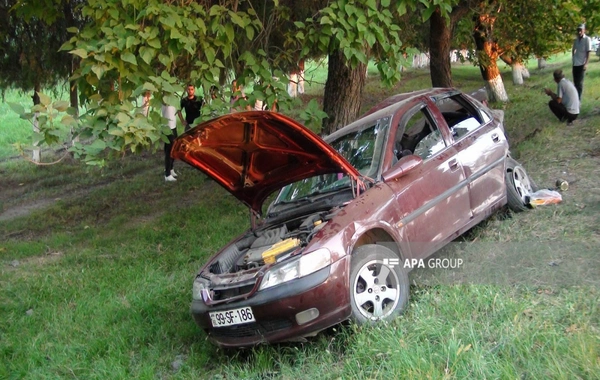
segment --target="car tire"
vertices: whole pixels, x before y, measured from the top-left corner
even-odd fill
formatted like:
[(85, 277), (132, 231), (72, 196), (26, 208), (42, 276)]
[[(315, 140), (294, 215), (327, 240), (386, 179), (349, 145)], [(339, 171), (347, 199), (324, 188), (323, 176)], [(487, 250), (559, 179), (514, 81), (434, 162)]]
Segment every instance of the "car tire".
[(403, 268), (402, 262), (394, 252), (381, 245), (370, 244), (362, 246), (356, 249), (351, 258), (350, 285), (350, 297), (352, 313), (351, 319), (358, 324), (370, 323), (382, 320), (390, 320), (401, 314), (408, 303), (409, 295), (409, 285), (408, 274)]
[(538, 190), (537, 186), (533, 180), (528, 175), (524, 168), (515, 160), (509, 157), (506, 160), (506, 169), (505, 173), (507, 190), (507, 200), (508, 206), (512, 211), (517, 212), (523, 211), (531, 208), (529, 205), (529, 194), (530, 194)]

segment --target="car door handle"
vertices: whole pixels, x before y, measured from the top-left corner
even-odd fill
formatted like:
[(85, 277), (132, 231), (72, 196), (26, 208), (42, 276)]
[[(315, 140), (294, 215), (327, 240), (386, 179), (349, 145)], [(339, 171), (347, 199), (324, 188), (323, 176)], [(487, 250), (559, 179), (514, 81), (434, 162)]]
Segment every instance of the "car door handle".
[(491, 137), (494, 142), (496, 143), (500, 141), (500, 137), (499, 136), (497, 133), (493, 133)]
[(458, 167), (458, 163), (457, 159), (451, 159), (449, 162), (449, 166), (452, 171), (455, 171)]

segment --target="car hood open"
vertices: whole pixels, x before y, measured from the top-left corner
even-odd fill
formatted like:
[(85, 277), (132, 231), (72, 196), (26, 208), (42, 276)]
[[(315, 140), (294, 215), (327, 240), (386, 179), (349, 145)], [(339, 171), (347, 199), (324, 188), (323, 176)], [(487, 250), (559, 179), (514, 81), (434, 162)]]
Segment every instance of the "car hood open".
[(344, 173), (357, 180), (359, 172), (334, 149), (314, 133), (295, 121), (281, 114), (265, 111), (248, 111), (225, 115), (198, 125), (176, 139), (170, 156), (185, 162), (209, 176), (257, 213), (261, 215), (261, 208), (264, 201), (270, 194), (291, 183), (317, 175), (331, 173)]

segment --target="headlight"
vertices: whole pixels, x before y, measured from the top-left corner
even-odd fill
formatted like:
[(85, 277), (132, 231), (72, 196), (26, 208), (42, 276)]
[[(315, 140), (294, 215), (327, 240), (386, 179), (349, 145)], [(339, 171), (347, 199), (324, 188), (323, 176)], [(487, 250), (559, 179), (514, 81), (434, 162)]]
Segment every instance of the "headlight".
[(298, 259), (270, 269), (263, 277), (259, 290), (266, 289), (294, 279), (300, 278), (307, 275), (315, 272), (331, 264), (331, 255), (328, 249), (322, 248), (310, 253), (303, 255)]
[(193, 294), (192, 296), (193, 300), (202, 300), (202, 290), (206, 288), (203, 282), (201, 282), (197, 277), (194, 281), (192, 290)]

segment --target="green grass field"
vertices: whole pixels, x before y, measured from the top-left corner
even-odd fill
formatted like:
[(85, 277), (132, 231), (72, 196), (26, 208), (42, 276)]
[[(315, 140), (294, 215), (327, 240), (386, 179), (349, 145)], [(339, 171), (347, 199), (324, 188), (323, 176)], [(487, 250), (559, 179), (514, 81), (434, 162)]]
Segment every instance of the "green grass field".
[[(162, 151), (127, 156), (100, 170), (68, 160), (52, 166), (36, 166), (21, 159), (6, 159), (15, 155), (6, 145), (27, 139), (30, 126), (24, 125), (1, 103), (0, 172), (0, 379), (519, 379), (600, 379), (600, 134), (600, 62), (594, 56), (587, 72), (581, 117), (570, 129), (551, 115), (541, 88), (554, 87), (551, 72), (559, 66), (571, 77), (567, 55), (549, 61), (549, 67), (540, 71), (530, 65), (531, 77), (523, 86), (512, 86), (510, 71), (502, 66), (505, 84), (511, 102), (492, 106), (505, 109), (505, 124), (514, 154), (541, 187), (553, 187), (557, 177), (569, 180), (570, 188), (562, 194), (564, 202), (517, 214), (501, 211), (440, 252), (435, 257), (464, 259), (465, 266), (459, 270), (412, 271), (411, 300), (407, 313), (390, 323), (359, 327), (343, 323), (304, 343), (289, 343), (237, 351), (222, 351), (208, 342), (204, 333), (194, 324), (189, 311), (193, 276), (206, 259), (248, 226), (248, 211), (209, 178), (177, 161), (175, 165), (180, 181), (166, 184), (163, 179)], [(364, 110), (393, 93), (429, 87), (429, 73), (424, 70), (409, 70), (393, 89), (383, 89), (370, 71), (363, 104)], [(469, 92), (482, 86), (479, 69), (466, 63), (452, 68), (456, 86)], [(316, 96), (325, 78), (318, 68), (303, 100)]]

